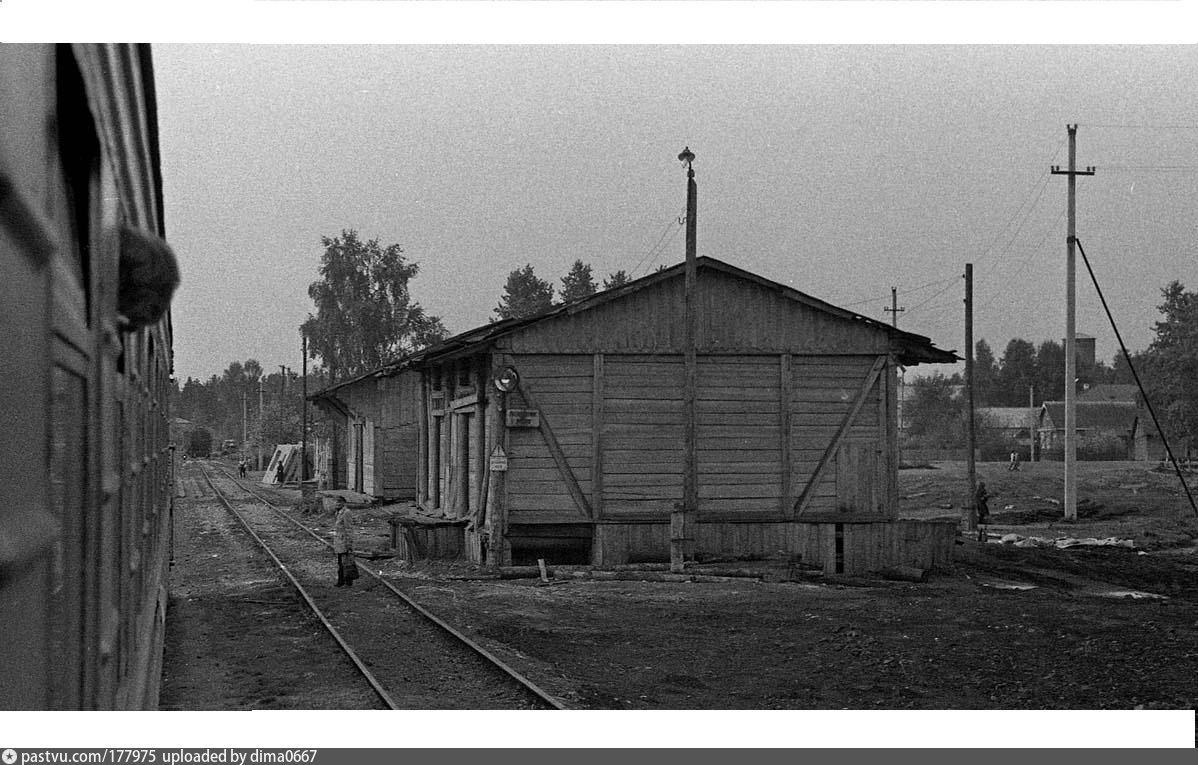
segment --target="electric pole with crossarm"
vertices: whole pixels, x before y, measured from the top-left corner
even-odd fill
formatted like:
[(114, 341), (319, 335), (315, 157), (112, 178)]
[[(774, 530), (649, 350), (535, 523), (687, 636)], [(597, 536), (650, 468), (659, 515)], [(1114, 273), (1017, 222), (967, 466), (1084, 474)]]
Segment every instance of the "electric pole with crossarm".
[(905, 307), (897, 307), (897, 287), (891, 287), (892, 299), (891, 308), (883, 308), (883, 311), (888, 312), (892, 314), (892, 326), (897, 329), (897, 321), (898, 313), (906, 311)]
[(1059, 166), (1051, 166), (1051, 173), (1068, 176), (1067, 194), (1066, 310), (1065, 355), (1064, 488), (1064, 516), (1068, 521), (1077, 519), (1076, 468), (1076, 331), (1075, 323), (1076, 305), (1075, 264), (1076, 218), (1076, 177), (1094, 175), (1095, 168), (1088, 165), (1085, 170), (1076, 170), (1076, 138), (1077, 124), (1067, 125), (1069, 147), (1068, 152), (1069, 165), (1067, 170), (1061, 170)]

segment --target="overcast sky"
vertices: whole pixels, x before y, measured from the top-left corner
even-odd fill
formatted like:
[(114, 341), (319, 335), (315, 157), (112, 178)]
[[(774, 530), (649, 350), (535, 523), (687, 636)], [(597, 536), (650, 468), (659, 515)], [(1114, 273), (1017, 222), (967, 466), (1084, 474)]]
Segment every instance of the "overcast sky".
[[(1050, 164), (1067, 164), (1065, 123), (1078, 122), (1078, 165), (1097, 165), (1097, 176), (1078, 180), (1078, 232), (1133, 351), (1149, 343), (1161, 287), (1175, 278), (1198, 289), (1198, 51), (1193, 47), (616, 46), (480, 47), (154, 45), (169, 240), (180, 256), (184, 280), (173, 306), (177, 378), (217, 374), (233, 359), (300, 367), (298, 326), (312, 308), (305, 288), (318, 277), (322, 238), (346, 229), (402, 247), (422, 268), (411, 289), (416, 299), (457, 333), (489, 321), (508, 272), (527, 263), (556, 284), (576, 257), (592, 264), (599, 279), (620, 268), (639, 276), (657, 265), (682, 261), (685, 172), (675, 157), (686, 144), (694, 151), (699, 192), (698, 251), (864, 314), (887, 321), (891, 285), (899, 289), (900, 327), (929, 336), (939, 347), (963, 351), (963, 264), (975, 263), (975, 334), (1000, 352), (1011, 337), (1060, 340), (1064, 331), (1065, 177), (1048, 175)], [(1078, 330), (1098, 337), (1098, 356), (1109, 361), (1118, 348), (1079, 258)]]

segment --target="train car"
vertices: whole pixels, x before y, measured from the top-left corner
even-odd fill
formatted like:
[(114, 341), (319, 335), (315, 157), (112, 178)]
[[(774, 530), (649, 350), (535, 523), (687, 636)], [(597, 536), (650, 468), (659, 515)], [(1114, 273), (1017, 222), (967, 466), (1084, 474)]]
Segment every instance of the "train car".
[(178, 281), (178, 265), (165, 242), (154, 85), (149, 47), (134, 45), (0, 45), (0, 339), (0, 464), (4, 464), (0, 515), (0, 709), (143, 709), (156, 707), (166, 612), (173, 490), (172, 459), (168, 432), (173, 340), (168, 303)]

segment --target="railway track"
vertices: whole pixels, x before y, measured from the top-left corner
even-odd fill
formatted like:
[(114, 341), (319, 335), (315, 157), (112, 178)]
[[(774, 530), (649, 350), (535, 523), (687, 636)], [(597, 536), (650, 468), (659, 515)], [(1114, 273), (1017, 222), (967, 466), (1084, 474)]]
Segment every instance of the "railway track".
[[(483, 709), (565, 708), (562, 703), (367, 567), (358, 566), (364, 576), (353, 589), (338, 589), (333, 586), (333, 557), (330, 542), (218, 466), (198, 465), (205, 484), (284, 574), (382, 702), (390, 709), (476, 708)], [(313, 557), (313, 541), (331, 549), (326, 557)], [(231, 497), (217, 483), (235, 486), (243, 497)]]

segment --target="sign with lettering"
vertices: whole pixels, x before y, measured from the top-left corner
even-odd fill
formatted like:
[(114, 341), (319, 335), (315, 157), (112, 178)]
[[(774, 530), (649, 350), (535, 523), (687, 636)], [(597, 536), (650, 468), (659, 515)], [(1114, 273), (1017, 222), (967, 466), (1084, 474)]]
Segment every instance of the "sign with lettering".
[(513, 409), (507, 409), (506, 418), (506, 426), (513, 428), (538, 428), (540, 424), (539, 417), (539, 410), (533, 409)]
[(500, 445), (497, 445), (490, 456), (490, 469), (494, 472), (505, 472), (508, 468), (508, 458)]

